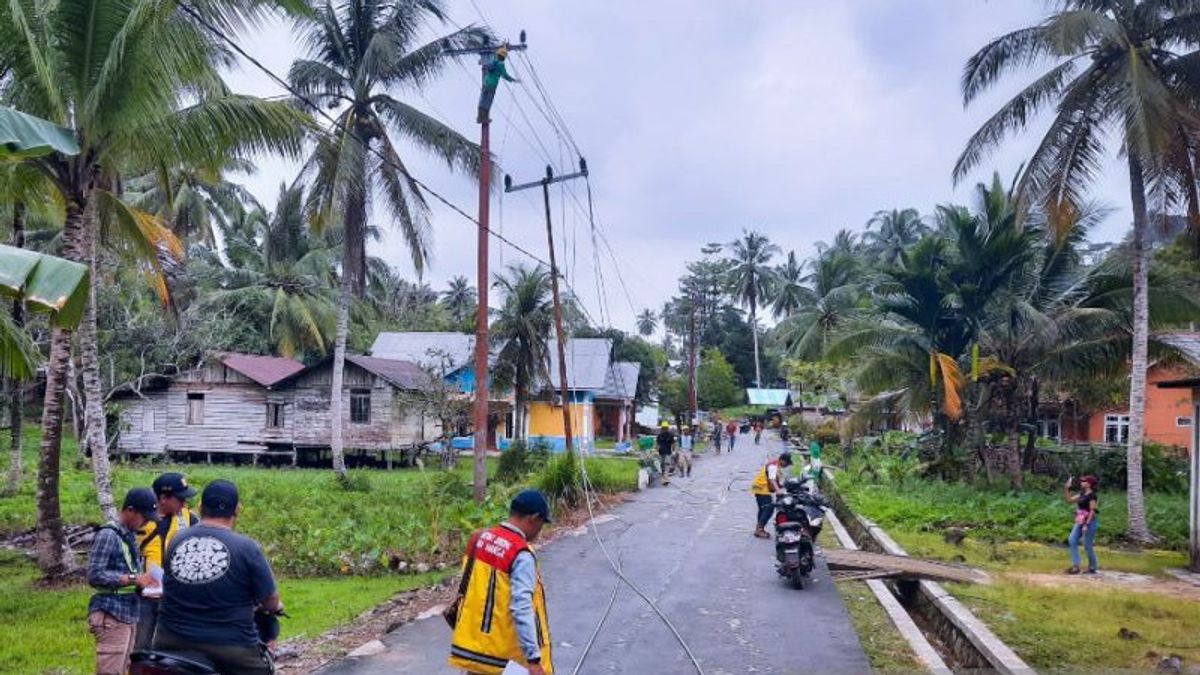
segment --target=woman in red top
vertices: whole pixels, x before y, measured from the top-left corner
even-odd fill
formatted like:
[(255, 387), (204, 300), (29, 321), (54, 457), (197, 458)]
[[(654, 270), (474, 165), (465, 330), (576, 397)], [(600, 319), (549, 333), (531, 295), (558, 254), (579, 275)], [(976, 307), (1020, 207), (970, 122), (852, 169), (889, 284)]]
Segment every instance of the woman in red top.
[(731, 419), (726, 425), (725, 429), (728, 440), (728, 449), (731, 453), (734, 447), (735, 438), (737, 431), (737, 424)]

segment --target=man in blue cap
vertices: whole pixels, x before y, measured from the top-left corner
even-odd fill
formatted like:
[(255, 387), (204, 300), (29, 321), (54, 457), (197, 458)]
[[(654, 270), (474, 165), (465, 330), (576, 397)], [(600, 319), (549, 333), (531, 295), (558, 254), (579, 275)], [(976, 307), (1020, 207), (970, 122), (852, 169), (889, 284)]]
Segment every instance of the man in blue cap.
[[(184, 475), (175, 471), (160, 474), (151, 484), (158, 504), (157, 518), (138, 532), (139, 547), (144, 557), (147, 572), (161, 580), (164, 552), (178, 534), (199, 522), (197, 516), (189, 510), (187, 501), (197, 494), (195, 488), (189, 485)], [(135, 643), (135, 650), (146, 650), (151, 648), (156, 627), (162, 590), (160, 585), (142, 591), (141, 613)]]
[(233, 482), (215, 479), (204, 488), (201, 498), (201, 521), (175, 538), (164, 556), (163, 599), (153, 645), (156, 650), (200, 653), (213, 662), (219, 671), (247, 675), (268, 675), (274, 671), (271, 655), (261, 643), (255, 620), (257, 609), (276, 614), (283, 608), (271, 569), (258, 543), (233, 531), (240, 508), (238, 491)]
[(88, 559), (87, 581), (96, 591), (90, 599), (88, 609), (88, 626), (96, 640), (96, 672), (100, 675), (120, 675), (126, 672), (139, 616), (138, 590), (153, 584), (152, 578), (145, 574), (134, 533), (156, 517), (156, 502), (153, 492), (147, 488), (133, 488), (126, 493), (117, 522), (105, 525), (96, 533)]
[(535, 555), (530, 544), (537, 539), (544, 525), (551, 522), (549, 503), (543, 494), (535, 490), (524, 490), (512, 499), (508, 520), (490, 529), (475, 533), (468, 544), (449, 661), (451, 666), (472, 673), (500, 675), (511, 661), (527, 669), (531, 675), (552, 675), (551, 641), (543, 587)]

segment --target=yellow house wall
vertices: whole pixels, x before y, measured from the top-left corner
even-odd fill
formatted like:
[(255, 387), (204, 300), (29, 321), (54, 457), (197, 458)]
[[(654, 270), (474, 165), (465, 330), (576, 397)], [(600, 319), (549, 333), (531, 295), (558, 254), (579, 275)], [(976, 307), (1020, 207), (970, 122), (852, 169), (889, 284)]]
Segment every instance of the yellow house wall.
[[(529, 412), (529, 436), (564, 436), (562, 408), (543, 401), (530, 403)], [(583, 422), (584, 416), (590, 406), (572, 403), (570, 409), (572, 430), (573, 436), (579, 436), (583, 428)]]

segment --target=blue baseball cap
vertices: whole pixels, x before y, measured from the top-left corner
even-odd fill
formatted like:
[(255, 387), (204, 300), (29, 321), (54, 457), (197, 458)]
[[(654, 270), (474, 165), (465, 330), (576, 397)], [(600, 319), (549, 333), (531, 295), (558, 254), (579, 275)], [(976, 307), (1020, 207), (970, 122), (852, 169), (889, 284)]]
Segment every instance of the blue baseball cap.
[(530, 489), (519, 492), (513, 499), (510, 506), (510, 511), (522, 515), (538, 515), (547, 523), (551, 523), (549, 502), (540, 491)]
[(238, 489), (233, 482), (222, 479), (211, 481), (204, 489), (201, 496), (202, 514), (220, 518), (227, 518), (235, 515), (239, 501)]
[(157, 507), (155, 495), (150, 488), (140, 487), (129, 489), (123, 500), (122, 509), (132, 509), (140, 514), (148, 520), (152, 520), (157, 518)]

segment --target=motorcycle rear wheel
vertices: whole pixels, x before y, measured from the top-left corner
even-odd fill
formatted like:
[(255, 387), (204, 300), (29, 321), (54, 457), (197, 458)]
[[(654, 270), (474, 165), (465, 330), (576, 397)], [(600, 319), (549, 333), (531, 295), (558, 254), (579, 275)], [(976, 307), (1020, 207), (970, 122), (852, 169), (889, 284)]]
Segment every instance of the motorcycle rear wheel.
[(793, 588), (797, 590), (803, 590), (805, 585), (805, 576), (799, 567), (792, 569), (791, 576), (791, 583)]

